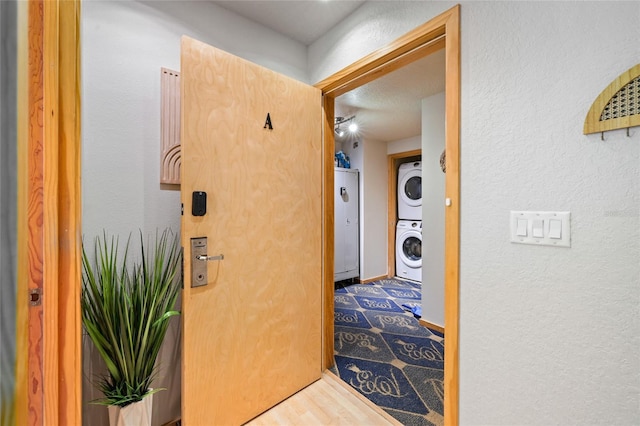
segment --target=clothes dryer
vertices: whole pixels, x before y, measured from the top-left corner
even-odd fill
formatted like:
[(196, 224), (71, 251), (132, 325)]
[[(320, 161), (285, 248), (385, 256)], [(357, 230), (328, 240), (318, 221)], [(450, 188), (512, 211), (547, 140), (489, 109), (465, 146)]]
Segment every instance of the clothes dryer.
[(400, 165), (398, 173), (398, 220), (422, 220), (422, 198), (421, 175), (421, 160), (416, 162), (404, 163)]
[(401, 220), (397, 222), (396, 235), (396, 274), (398, 277), (415, 281), (422, 282), (422, 255), (421, 251), (422, 239), (422, 221), (409, 221)]

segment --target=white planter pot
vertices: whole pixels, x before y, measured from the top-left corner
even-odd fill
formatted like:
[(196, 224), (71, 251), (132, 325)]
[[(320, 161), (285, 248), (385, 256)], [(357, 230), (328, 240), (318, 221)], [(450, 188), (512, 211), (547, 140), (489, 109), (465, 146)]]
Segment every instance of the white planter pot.
[(153, 395), (148, 395), (138, 402), (130, 404), (122, 408), (118, 406), (109, 406), (108, 409), (110, 426), (151, 426), (152, 412), (152, 407)]

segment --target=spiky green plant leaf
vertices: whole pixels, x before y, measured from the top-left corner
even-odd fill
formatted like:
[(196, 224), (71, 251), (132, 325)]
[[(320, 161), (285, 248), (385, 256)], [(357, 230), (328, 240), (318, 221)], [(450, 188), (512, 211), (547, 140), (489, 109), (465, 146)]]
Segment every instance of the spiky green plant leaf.
[(179, 272), (181, 257), (178, 236), (166, 229), (162, 234), (157, 234), (150, 251), (140, 231), (141, 260), (133, 261), (129, 259), (129, 237), (123, 255), (119, 256), (119, 240), (104, 233), (95, 239), (93, 249), (94, 259), (91, 263), (83, 243), (83, 282), (81, 306), (84, 327), (106, 365), (108, 374), (98, 379), (98, 386), (105, 396), (96, 403), (125, 406), (161, 389), (149, 389), (155, 374), (156, 360), (167, 330), (170, 318), (180, 314), (174, 308), (181, 288)]

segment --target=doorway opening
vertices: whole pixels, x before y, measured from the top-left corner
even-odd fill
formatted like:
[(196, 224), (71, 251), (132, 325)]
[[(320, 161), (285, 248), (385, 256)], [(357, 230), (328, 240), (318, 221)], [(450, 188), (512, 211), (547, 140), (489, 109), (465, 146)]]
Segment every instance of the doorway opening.
[(383, 48), (369, 55), (317, 84), (323, 93), (324, 115), (324, 244), (324, 293), (323, 370), (334, 366), (334, 294), (333, 275), (334, 243), (334, 184), (333, 179), (335, 140), (334, 132), (335, 116), (335, 98), (412, 62), (444, 48), (446, 57), (445, 106), (446, 115), (445, 136), (446, 165), (445, 200), (446, 209), (445, 214), (445, 325), (447, 336), (445, 343), (444, 404), (444, 424), (458, 424), (458, 381), (459, 229), (460, 198), (459, 183), (460, 105), (460, 70), (459, 5), (431, 20)]

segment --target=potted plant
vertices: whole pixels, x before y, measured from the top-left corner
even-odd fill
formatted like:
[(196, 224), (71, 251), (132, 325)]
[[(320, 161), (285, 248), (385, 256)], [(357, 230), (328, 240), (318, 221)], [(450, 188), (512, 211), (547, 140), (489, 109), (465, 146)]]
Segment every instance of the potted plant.
[[(117, 237), (107, 237), (106, 231), (94, 240), (93, 259), (90, 259), (83, 243), (82, 262), (83, 266), (81, 307), (83, 324), (86, 331), (106, 365), (108, 373), (97, 379), (97, 385), (105, 397), (93, 402), (109, 406), (111, 425), (137, 424), (151, 424), (152, 394), (163, 389), (151, 389), (156, 370), (155, 363), (171, 317), (180, 314), (174, 309), (181, 287), (179, 272), (181, 253), (178, 238), (168, 229), (160, 235), (156, 233), (154, 245), (149, 250), (140, 231), (140, 257), (132, 261), (129, 257), (129, 238), (123, 253), (120, 257)], [(123, 418), (133, 418), (127, 423)]]

